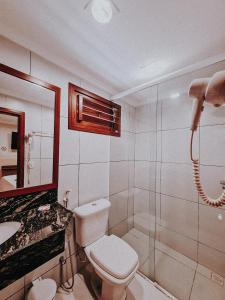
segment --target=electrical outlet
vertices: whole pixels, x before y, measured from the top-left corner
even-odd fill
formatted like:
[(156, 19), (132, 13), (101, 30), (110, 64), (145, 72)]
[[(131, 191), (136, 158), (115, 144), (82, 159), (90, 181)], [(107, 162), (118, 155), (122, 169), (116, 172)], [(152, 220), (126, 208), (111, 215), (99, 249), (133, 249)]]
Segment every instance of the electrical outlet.
[(222, 286), (224, 285), (224, 278), (221, 276), (215, 273), (212, 273), (211, 276), (212, 281), (213, 281)]

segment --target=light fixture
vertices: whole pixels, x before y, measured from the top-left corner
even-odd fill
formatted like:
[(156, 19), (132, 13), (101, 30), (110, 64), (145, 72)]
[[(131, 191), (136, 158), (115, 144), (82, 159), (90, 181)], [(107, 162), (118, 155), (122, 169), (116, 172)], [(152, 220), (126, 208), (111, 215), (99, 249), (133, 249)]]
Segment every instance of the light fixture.
[(111, 3), (109, 0), (93, 0), (92, 4), (91, 5), (91, 9), (92, 15), (96, 21), (103, 24), (108, 23), (111, 21), (113, 13), (113, 11)]

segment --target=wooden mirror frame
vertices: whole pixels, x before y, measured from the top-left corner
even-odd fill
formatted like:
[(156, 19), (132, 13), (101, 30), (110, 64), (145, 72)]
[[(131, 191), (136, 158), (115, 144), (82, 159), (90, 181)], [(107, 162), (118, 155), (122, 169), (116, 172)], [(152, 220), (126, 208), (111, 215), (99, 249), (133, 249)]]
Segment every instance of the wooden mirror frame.
[(53, 160), (53, 170), (52, 183), (49, 184), (33, 186), (29, 187), (19, 188), (12, 190), (0, 192), (0, 198), (6, 197), (10, 197), (42, 191), (53, 189), (58, 187), (58, 181), (59, 147), (59, 140), (60, 118), (60, 99), (61, 89), (54, 85), (47, 83), (28, 74), (22, 72), (0, 63), (0, 71), (13, 76), (29, 82), (44, 88), (51, 90), (56, 93), (55, 94), (54, 120), (54, 137)]
[(18, 118), (17, 125), (17, 131), (19, 135), (18, 143), (17, 156), (17, 188), (22, 188), (24, 185), (24, 168), (21, 167), (24, 166), (24, 157), (25, 133), (25, 113), (23, 112), (18, 111), (6, 108), (0, 107), (0, 114), (3, 114), (13, 116)]

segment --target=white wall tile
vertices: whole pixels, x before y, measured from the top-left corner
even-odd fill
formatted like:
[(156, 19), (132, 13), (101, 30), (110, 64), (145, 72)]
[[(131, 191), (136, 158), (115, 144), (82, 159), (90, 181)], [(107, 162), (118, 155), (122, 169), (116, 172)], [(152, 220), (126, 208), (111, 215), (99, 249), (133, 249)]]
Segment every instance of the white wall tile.
[(66, 118), (60, 118), (60, 123), (61, 121), (60, 128), (60, 165), (74, 164), (78, 164), (79, 162), (79, 132), (71, 130), (68, 130), (68, 119)]
[(218, 274), (223, 277), (225, 277), (225, 254), (212, 248), (205, 245), (201, 243), (199, 243), (198, 255), (198, 259), (199, 263), (200, 264), (205, 267), (209, 268), (209, 270), (213, 271), (213, 272)]
[(135, 160), (142, 160), (155, 161), (156, 157), (156, 132), (149, 132), (147, 133), (142, 133), (136, 134), (135, 141)]
[(125, 131), (122, 131), (121, 133), (121, 137), (111, 137), (110, 140), (110, 160), (113, 161), (117, 161), (128, 160), (129, 154), (129, 133)]
[[(162, 161), (165, 162), (190, 163), (191, 163), (189, 150), (190, 148), (190, 137), (191, 131), (188, 129), (176, 129), (178, 130), (174, 130), (162, 131)], [(195, 136), (193, 148), (193, 155), (198, 158), (198, 134), (195, 135)]]
[(109, 170), (109, 163), (94, 163), (92, 164), (84, 164), (80, 165), (79, 176), (79, 205), (81, 205), (101, 198), (108, 197), (109, 193), (109, 176), (108, 178)]
[(192, 166), (187, 164), (162, 163), (161, 168), (161, 193), (168, 195), (182, 198), (188, 200), (198, 202), (198, 196), (194, 185), (192, 171)]
[(150, 181), (149, 176), (150, 178), (149, 162), (147, 161), (135, 161), (135, 187), (138, 188), (149, 190), (150, 186)]
[(161, 195), (161, 224), (165, 227), (172, 230), (191, 238), (197, 241), (198, 229), (198, 204), (196, 203), (180, 199), (163, 195)]
[(184, 255), (185, 256), (197, 261), (197, 250), (198, 248), (197, 241), (195, 241), (182, 235), (163, 227), (159, 225), (157, 225), (157, 236), (160, 242), (166, 245), (172, 249)]
[(127, 215), (128, 211), (128, 195), (129, 197), (128, 191), (123, 191), (123, 192), (110, 196), (111, 208), (110, 206), (109, 224), (109, 228), (111, 228), (117, 225), (121, 222), (128, 218), (127, 217), (129, 216)]
[(109, 234), (113, 234), (119, 237), (123, 237), (128, 231), (128, 224), (127, 220), (124, 221), (115, 226), (109, 230)]
[(89, 133), (81, 132), (80, 135), (80, 163), (104, 162), (109, 162), (110, 150), (110, 137), (105, 135)]
[(128, 190), (129, 176), (129, 162), (125, 161), (120, 161), (122, 162), (110, 162), (110, 195), (121, 192), (121, 191)]
[[(200, 168), (200, 173), (201, 181), (203, 188), (204, 192), (210, 197), (215, 199), (219, 197), (223, 191), (222, 188), (222, 184), (221, 186), (220, 181), (225, 179), (225, 167), (219, 166), (218, 167), (214, 166), (205, 166), (201, 165)], [(199, 196), (200, 202), (200, 203), (205, 204), (205, 202)]]
[(53, 159), (41, 159), (41, 184), (45, 184), (52, 183), (53, 181)]
[(53, 157), (53, 147), (54, 139), (50, 137), (41, 137), (41, 158), (47, 158), (52, 159)]
[[(200, 205), (199, 208), (199, 241), (210, 247), (212, 247), (225, 253), (225, 239), (221, 238), (224, 234), (225, 220), (225, 210), (207, 206), (205, 205)], [(222, 220), (218, 218), (218, 216), (222, 217)]]
[(210, 165), (225, 166), (225, 154), (224, 156), (225, 141), (224, 137), (225, 125), (217, 125), (213, 126), (209, 126), (201, 127), (200, 132), (200, 151), (201, 163), (204, 164)]
[(144, 132), (155, 131), (156, 129), (156, 103), (152, 103), (144, 105), (136, 107), (135, 118), (135, 125), (136, 133)]
[(134, 214), (145, 212), (146, 213), (150, 213), (150, 197), (150, 192), (146, 190), (138, 189), (136, 188), (134, 192)]
[(162, 103), (162, 130), (169, 129), (186, 128), (190, 128), (191, 124), (192, 106), (192, 100), (188, 95), (186, 92), (185, 94), (181, 94), (178, 98), (174, 99), (172, 99), (169, 97), (163, 100)]
[(78, 206), (78, 165), (70, 165), (66, 166), (60, 166), (59, 169), (59, 178), (58, 197), (58, 201), (63, 204), (63, 199), (65, 195), (65, 192), (69, 190), (71, 191), (69, 194), (69, 200), (68, 205), (70, 208), (74, 208)]

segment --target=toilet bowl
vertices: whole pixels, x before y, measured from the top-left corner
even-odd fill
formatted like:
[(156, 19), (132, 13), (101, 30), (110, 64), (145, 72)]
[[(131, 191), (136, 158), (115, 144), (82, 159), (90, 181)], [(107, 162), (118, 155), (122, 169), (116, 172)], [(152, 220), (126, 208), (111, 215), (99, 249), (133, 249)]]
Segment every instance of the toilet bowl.
[(131, 246), (121, 239), (114, 235), (108, 236), (105, 234), (107, 230), (110, 202), (104, 198), (74, 209), (76, 226), (76, 238), (77, 242), (84, 250), (97, 275), (102, 279), (102, 288), (100, 296), (100, 299), (105, 300), (122, 300), (126, 299), (126, 288), (129, 283), (134, 277), (139, 265), (138, 256), (134, 249)]
[(26, 299), (29, 300), (51, 300), (55, 299), (56, 292), (57, 288), (56, 282), (54, 280), (50, 279), (43, 279), (39, 278), (31, 283), (34, 285), (31, 287), (29, 291)]

